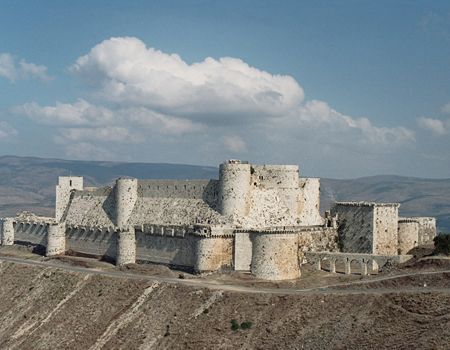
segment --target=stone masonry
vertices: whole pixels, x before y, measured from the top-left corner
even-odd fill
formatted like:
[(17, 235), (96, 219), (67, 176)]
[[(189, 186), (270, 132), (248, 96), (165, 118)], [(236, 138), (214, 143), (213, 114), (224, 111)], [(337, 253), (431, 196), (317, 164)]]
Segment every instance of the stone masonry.
[(435, 221), (431, 218), (414, 218), (414, 226), (398, 220), (398, 204), (340, 202), (323, 218), (320, 214), (320, 178), (301, 178), (297, 165), (256, 165), (231, 159), (219, 166), (219, 180), (148, 180), (121, 178), (112, 187), (84, 188), (82, 177), (60, 177), (56, 190), (56, 218), (37, 217), (31, 214), (1, 219), (1, 245), (26, 242), (45, 247), (48, 256), (60, 255), (66, 252), (101, 257), (115, 261), (118, 266), (140, 262), (152, 262), (200, 272), (230, 269), (250, 272), (257, 278), (273, 280), (294, 279), (300, 277), (301, 265), (308, 261), (308, 254), (316, 252), (351, 252), (391, 256), (403, 253), (421, 242), (429, 241), (435, 235)]

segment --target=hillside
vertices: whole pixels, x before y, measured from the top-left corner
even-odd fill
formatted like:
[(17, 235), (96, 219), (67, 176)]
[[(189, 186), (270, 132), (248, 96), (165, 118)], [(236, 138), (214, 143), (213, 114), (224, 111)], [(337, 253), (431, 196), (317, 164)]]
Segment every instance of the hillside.
[[(8, 262), (9, 258), (2, 255), (6, 249), (0, 251), (0, 348), (5, 349), (226, 349), (411, 349), (447, 349), (450, 332), (450, 296), (447, 288), (449, 280), (448, 265), (404, 270), (417, 273), (410, 276), (343, 287), (325, 287), (309, 289), (282, 289), (272, 286), (268, 289), (253, 288), (244, 292), (233, 288), (219, 280), (210, 280), (214, 288), (208, 289), (201, 284), (208, 281), (206, 276), (198, 276), (193, 279), (170, 279), (159, 276), (138, 275), (98, 262), (87, 268), (61, 262), (30, 257), (23, 263)], [(249, 328), (231, 329), (232, 319), (237, 323), (248, 322)], [(322, 271), (318, 274), (329, 283), (332, 276)], [(79, 263), (94, 264), (83, 260), (75, 260)], [(427, 271), (432, 271), (431, 275), (423, 275)], [(357, 276), (340, 276), (347, 279)], [(438, 267), (442, 272), (434, 273)]]
[[(112, 183), (119, 176), (129, 176), (139, 178), (163, 178), (176, 179), (217, 178), (218, 174), (217, 168), (213, 167), (173, 164), (105, 162), (95, 161), (75, 161), (26, 157), (2, 156), (0, 160), (0, 216), (13, 215), (23, 210), (32, 211), (42, 215), (53, 215), (54, 191), (58, 176), (71, 174), (84, 176), (86, 186), (98, 186)], [(322, 210), (328, 209), (333, 201), (360, 200), (366, 200), (382, 202), (401, 202), (400, 214), (404, 216), (435, 216), (438, 220), (438, 228), (443, 231), (450, 231), (450, 179), (426, 179), (407, 177), (382, 175), (348, 180), (322, 179), (321, 198)]]

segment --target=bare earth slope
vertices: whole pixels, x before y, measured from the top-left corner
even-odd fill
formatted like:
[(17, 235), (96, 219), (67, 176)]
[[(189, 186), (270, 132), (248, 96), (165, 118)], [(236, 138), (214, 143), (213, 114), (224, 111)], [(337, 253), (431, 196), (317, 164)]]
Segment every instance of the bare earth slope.
[[(141, 163), (124, 163), (89, 161), (77, 161), (24, 157), (2, 156), (0, 160), (0, 217), (15, 214), (23, 210), (32, 211), (41, 215), (53, 215), (55, 185), (59, 175), (77, 175), (84, 176), (86, 185), (98, 186), (109, 184), (119, 176), (129, 176), (144, 179), (160, 178), (175, 179), (215, 178), (219, 175), (217, 168), (211, 167), (171, 164)], [(333, 201), (366, 200), (384, 202), (401, 202), (400, 214), (404, 216), (436, 216), (439, 230), (450, 232), (450, 179), (425, 179), (395, 176), (374, 176), (356, 179), (346, 180), (321, 179), (321, 210), (327, 210)]]
[[(448, 349), (450, 336), (450, 273), (427, 278), (429, 291), (423, 286), (424, 280), (421, 276), (392, 280), (387, 283), (377, 282), (375, 286), (366, 285), (360, 289), (326, 290), (293, 295), (234, 292), (203, 288), (148, 279), (119, 278), (47, 267), (25, 265), (4, 261), (0, 260), (0, 349), (7, 349), (379, 349), (383, 348), (402, 349)], [(231, 319), (253, 322), (250, 329), (233, 331), (230, 326)]]

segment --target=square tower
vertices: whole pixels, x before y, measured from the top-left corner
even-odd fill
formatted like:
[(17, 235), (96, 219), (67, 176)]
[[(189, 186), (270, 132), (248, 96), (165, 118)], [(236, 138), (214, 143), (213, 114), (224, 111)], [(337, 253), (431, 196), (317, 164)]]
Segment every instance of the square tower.
[(338, 228), (339, 242), (342, 252), (357, 253), (364, 253), (382, 255), (397, 255), (398, 243), (398, 209), (400, 205), (396, 203), (353, 202), (337, 202), (332, 209), (332, 215), (338, 215)]
[(72, 190), (83, 190), (83, 177), (75, 176), (60, 176), (59, 179), (58, 184), (56, 187), (55, 215), (55, 219), (59, 222), (62, 219), (70, 199), (70, 194)]

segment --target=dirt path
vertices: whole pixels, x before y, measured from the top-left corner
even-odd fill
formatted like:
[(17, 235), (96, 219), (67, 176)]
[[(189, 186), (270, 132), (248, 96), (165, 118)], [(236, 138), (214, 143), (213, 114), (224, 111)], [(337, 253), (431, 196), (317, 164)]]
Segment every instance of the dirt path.
[(11, 262), (23, 265), (36, 266), (61, 269), (66, 271), (86, 273), (92, 275), (96, 275), (137, 280), (141, 280), (180, 284), (189, 286), (234, 292), (238, 292), (258, 294), (269, 294), (286, 295), (309, 294), (383, 294), (395, 292), (409, 293), (432, 292), (437, 292), (450, 294), (450, 287), (427, 287), (423, 286), (400, 288), (396, 287), (392, 288), (360, 289), (351, 287), (359, 287), (373, 283), (399, 279), (409, 277), (450, 273), (450, 270), (430, 271), (425, 271), (400, 274), (392, 276), (378, 277), (369, 279), (336, 284), (332, 284), (318, 287), (295, 289), (297, 288), (274, 288), (248, 287), (222, 283), (214, 280), (208, 281), (199, 278), (191, 279), (181, 279), (170, 277), (155, 276), (138, 274), (120, 271), (107, 271), (82, 267), (64, 265), (62, 264), (49, 261), (37, 261), (12, 257), (0, 256), (0, 261), (4, 261)]

